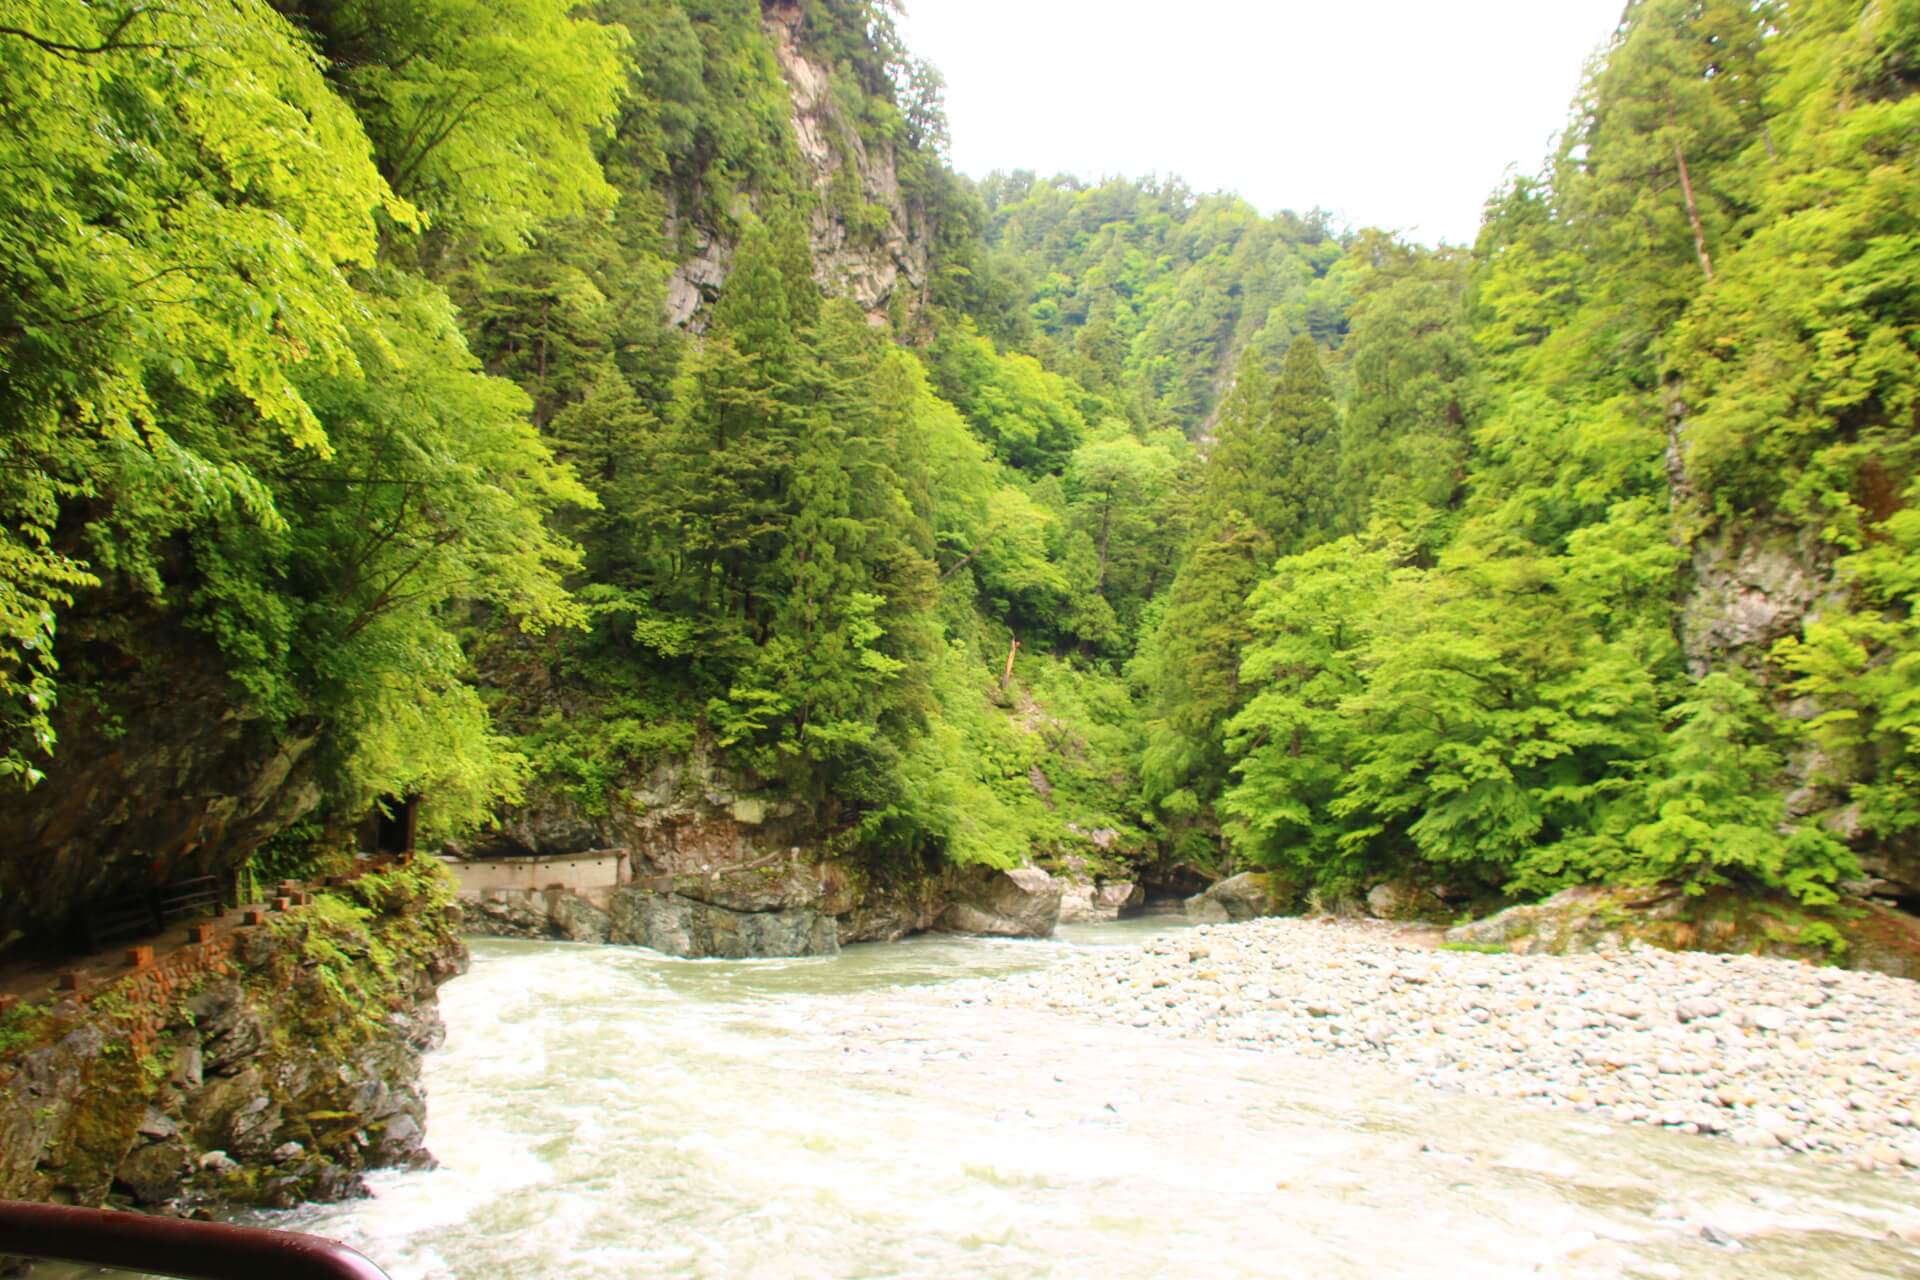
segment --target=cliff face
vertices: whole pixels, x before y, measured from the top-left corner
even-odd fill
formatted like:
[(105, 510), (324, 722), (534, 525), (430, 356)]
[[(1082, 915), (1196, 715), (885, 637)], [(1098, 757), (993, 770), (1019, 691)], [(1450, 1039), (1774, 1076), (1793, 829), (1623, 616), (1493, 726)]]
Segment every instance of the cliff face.
[(572, 853), (587, 849), (624, 848), (632, 851), (632, 878), (696, 876), (775, 860), (813, 844), (822, 836), (801, 807), (715, 760), (709, 745), (702, 740), (685, 755), (665, 758), (609, 794), (605, 809), (591, 812), (567, 794), (537, 790), (493, 832), (455, 851), (483, 856)]
[[(10, 786), (0, 793), (0, 901), (0, 953), (22, 938), (63, 936), (75, 906), (187, 877), (224, 874), (245, 860), (250, 850), (311, 810), (321, 797), (315, 777), (317, 738), (301, 725), (277, 726), (255, 716), (204, 638), (128, 607), (127, 615), (150, 623), (136, 636), (113, 617), (115, 601), (103, 598), (99, 608), (62, 624), (75, 639), (68, 662), (76, 692), (62, 703), (56, 723), (60, 748), (46, 766), (47, 777), (29, 791)], [(103, 710), (89, 695), (95, 690), (112, 711)]]
[(425, 861), (368, 875), (258, 925), (227, 929), (79, 992), (27, 997), (0, 1009), (0, 1197), (167, 1210), (278, 1205), (359, 1195), (365, 1169), (427, 1164), (420, 1057), (444, 1037), (434, 991), (466, 964), (448, 882), (438, 867)]
[[(1805, 720), (1821, 712), (1810, 699), (1796, 699), (1780, 688), (1780, 672), (1768, 662), (1775, 644), (1799, 633), (1823, 611), (1845, 604), (1847, 589), (1837, 574), (1834, 549), (1814, 527), (1765, 516), (1720, 522), (1688, 538), (1689, 583), (1677, 606), (1677, 630), (1690, 672), (1699, 677), (1714, 669), (1739, 668), (1776, 690), (1776, 704), (1789, 718)], [(1869, 880), (1855, 887), (1909, 904), (1920, 901), (1920, 842), (1910, 837), (1880, 841), (1862, 831), (1843, 788), (1827, 780), (1833, 764), (1811, 745), (1803, 745), (1788, 762), (1788, 808), (1793, 815), (1815, 817), (1852, 845)], [(1683, 530), (1709, 508), (1707, 500), (1687, 475), (1683, 461), (1685, 410), (1677, 401), (1670, 408), (1670, 443), (1665, 460), (1673, 503)]]
[(1717, 530), (1694, 541), (1691, 559), (1692, 587), (1681, 609), (1681, 635), (1689, 666), (1697, 676), (1727, 664), (1759, 671), (1774, 643), (1799, 632), (1807, 619), (1836, 592), (1831, 555), (1810, 532), (1781, 528), (1755, 527)]
[(802, 9), (794, 0), (776, 0), (763, 6), (763, 18), (791, 96), (793, 133), (818, 202), (811, 217), (811, 238), (818, 281), (829, 294), (852, 298), (878, 320), (898, 293), (917, 303), (928, 281), (930, 242), (924, 211), (902, 194), (897, 147), (885, 138), (866, 139), (833, 102), (830, 71), (804, 54), (797, 41)]
[[(832, 69), (802, 49), (801, 35), (805, 14), (797, 0), (764, 0), (761, 18), (791, 100), (791, 126), (804, 182), (815, 198), (808, 225), (817, 281), (830, 296), (853, 298), (877, 324), (899, 298), (910, 310), (920, 304), (930, 276), (931, 236), (924, 207), (901, 189), (899, 148), (885, 137), (866, 137), (834, 97)], [(690, 242), (691, 250), (669, 277), (665, 306), (670, 323), (697, 332), (704, 328), (706, 312), (725, 284), (734, 254), (734, 241), (670, 207), (667, 226), (668, 238)]]
[(1676, 387), (1666, 403), (1668, 439), (1664, 460), (1672, 505), (1689, 559), (1690, 583), (1678, 606), (1678, 633), (1689, 668), (1696, 677), (1729, 665), (1763, 676), (1769, 650), (1781, 639), (1798, 632), (1810, 615), (1836, 591), (1831, 553), (1812, 530), (1761, 521), (1717, 522), (1703, 532), (1693, 527), (1706, 520), (1712, 504), (1687, 471), (1688, 408)]

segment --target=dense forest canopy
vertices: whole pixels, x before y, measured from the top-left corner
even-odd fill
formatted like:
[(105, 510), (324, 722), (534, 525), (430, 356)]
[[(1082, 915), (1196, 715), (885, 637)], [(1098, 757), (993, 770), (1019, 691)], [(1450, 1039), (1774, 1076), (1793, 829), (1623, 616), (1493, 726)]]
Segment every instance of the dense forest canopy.
[[(1166, 868), (1265, 867), (1330, 898), (1399, 873), (1525, 895), (1588, 879), (1780, 888), (1813, 905), (1920, 826), (1920, 521), (1913, 508), (1920, 421), (1920, 0), (1633, 0), (1585, 79), (1550, 162), (1493, 192), (1474, 246), (1431, 248), (1162, 181), (955, 175), (944, 163), (939, 74), (904, 49), (888, 0), (510, 0), (0, 1), (0, 810), (45, 833), (50, 805), (95, 763), (169, 748), (160, 711), (192, 690), (201, 720), (299, 744), (277, 777), (234, 783), (178, 771), (172, 786), (212, 797), (183, 831), (128, 824), (118, 853), (184, 857), (218, 809), (240, 856), (287, 828), (310, 840), (386, 794), (425, 794), (435, 831), (457, 836), (538, 794), (603, 809), (626, 776), (703, 743), (807, 808), (829, 848), (884, 868), (1053, 857), (1089, 847)], [(859, 303), (840, 285), (862, 262), (926, 258)], [(794, 129), (802, 88), (831, 127)]]

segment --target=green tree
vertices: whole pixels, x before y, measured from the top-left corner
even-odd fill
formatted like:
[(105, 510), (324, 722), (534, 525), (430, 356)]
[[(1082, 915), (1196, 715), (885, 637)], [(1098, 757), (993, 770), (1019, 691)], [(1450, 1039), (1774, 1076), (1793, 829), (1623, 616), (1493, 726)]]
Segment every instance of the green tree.
[(1783, 17), (1779, 5), (1763, 0), (1637, 0), (1627, 8), (1616, 39), (1594, 72), (1581, 115), (1563, 142), (1563, 187), (1580, 234), (1603, 253), (1609, 269), (1626, 277), (1644, 305), (1678, 285), (1668, 266), (1684, 260), (1706, 284), (1714, 280), (1713, 249), (1744, 210), (1739, 180), (1730, 164), (1753, 141), (1763, 122), (1766, 86), (1762, 51)]
[(998, 353), (991, 342), (964, 323), (937, 338), (929, 352), (929, 366), (936, 391), (957, 408), (1004, 463), (1027, 470), (1059, 472), (1086, 434), (1086, 423), (1065, 380), (1028, 355)]
[(1169, 578), (1179, 520), (1175, 501), (1185, 442), (1176, 435), (1151, 442), (1141, 441), (1123, 424), (1110, 420), (1073, 454), (1065, 474), (1070, 524), (1090, 537), (1095, 559), (1090, 588), (1107, 602), (1122, 633), (1130, 639), (1143, 605)]
[[(1910, 505), (1886, 519), (1875, 540), (1840, 561), (1839, 570), (1851, 596), (1845, 607), (1831, 609), (1806, 627), (1804, 637), (1789, 637), (1776, 648), (1775, 659), (1794, 676), (1793, 691), (1814, 698), (1821, 711), (1809, 725), (1827, 760), (1824, 782), (1844, 787), (1857, 809), (1857, 822), (1878, 838), (1897, 838), (1920, 823), (1920, 698), (1915, 676), (1920, 676), (1920, 508)], [(1920, 496), (1909, 488), (1909, 503)]]
[(1358, 530), (1379, 513), (1411, 528), (1422, 522), (1421, 513), (1447, 512), (1457, 502), (1465, 480), (1474, 353), (1462, 301), (1470, 260), (1454, 251), (1427, 251), (1377, 237), (1366, 239), (1352, 252), (1366, 267), (1356, 278), (1360, 289), (1346, 351), (1353, 384), (1341, 435), (1339, 488), (1343, 529)]
[(327, 432), (292, 378), (297, 369), (354, 369), (352, 269), (373, 260), (376, 210), (409, 216), (380, 180), (353, 115), (332, 95), (291, 28), (261, 4), (110, 8), (74, 3), (15, 5), (6, 11), (0, 54), (0, 164), (11, 177), (0, 188), (0, 367), (0, 453), (0, 723), (12, 731), (0, 748), (0, 770), (33, 781), (53, 744), (50, 711), (58, 694), (55, 632), (60, 614), (109, 567), (159, 591), (158, 540), (208, 512), (230, 512), (270, 531), (281, 523), (268, 488), (210, 430), (185, 440), (167, 412), (174, 403), (235, 401), (296, 449), (324, 453)]
[(1222, 401), (1213, 444), (1209, 450), (1202, 480), (1202, 498), (1209, 513), (1217, 517), (1238, 509), (1271, 537), (1271, 528), (1280, 517), (1273, 490), (1283, 461), (1278, 455), (1272, 430), (1274, 381), (1262, 354), (1249, 348), (1235, 366), (1232, 386)]
[(1147, 690), (1147, 736), (1141, 767), (1145, 798), (1158, 812), (1180, 820), (1204, 815), (1226, 780), (1225, 725), (1245, 700), (1239, 671), (1242, 655), (1252, 636), (1244, 605), (1271, 556), (1271, 543), (1239, 512), (1230, 512), (1193, 544), (1170, 588), (1154, 634), (1134, 664), (1135, 677)]
[(471, 235), (491, 246), (522, 245), (542, 217), (570, 214), (610, 202), (612, 197), (592, 150), (592, 130), (610, 120), (623, 82), (624, 31), (579, 16), (565, 0), (280, 0), (277, 7), (310, 33), (336, 87), (359, 115), (386, 183), (442, 233)]
[(1385, 537), (1345, 538), (1281, 560), (1249, 598), (1250, 638), (1240, 677), (1251, 692), (1246, 705), (1227, 724), (1227, 749), (1236, 778), (1218, 806), (1235, 853), (1256, 865), (1285, 868), (1328, 887), (1355, 888), (1361, 871), (1343, 861), (1350, 848), (1340, 842), (1351, 826), (1332, 809), (1362, 745), (1347, 703), (1366, 688), (1364, 662), (1380, 605), (1407, 550)]
[(1339, 420), (1333, 389), (1320, 360), (1318, 348), (1310, 337), (1303, 335), (1293, 340), (1274, 390), (1270, 414), (1272, 468), (1267, 506), (1272, 513), (1265, 527), (1283, 553), (1304, 550), (1334, 537), (1339, 527), (1336, 501), (1339, 464)]
[(1631, 864), (1614, 872), (1622, 878), (1678, 882), (1694, 894), (1715, 885), (1779, 886), (1810, 905), (1835, 902), (1835, 883), (1860, 871), (1852, 852), (1817, 824), (1789, 822), (1779, 781), (1786, 763), (1779, 741), (1786, 736), (1753, 684), (1736, 673), (1720, 671), (1707, 674), (1673, 710), (1674, 724), (1659, 769), (1645, 788), (1651, 815), (1628, 831), (1625, 841), (1633, 856)]

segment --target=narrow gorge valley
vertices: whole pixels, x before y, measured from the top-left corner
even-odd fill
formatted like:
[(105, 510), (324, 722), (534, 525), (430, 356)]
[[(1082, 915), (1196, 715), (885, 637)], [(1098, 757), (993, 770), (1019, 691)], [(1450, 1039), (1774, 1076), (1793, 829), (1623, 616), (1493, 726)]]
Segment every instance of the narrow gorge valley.
[(397, 1280), (482, 1276), (1421, 1275), (1620, 1277), (1920, 1275), (1920, 0), (1628, 0), (1544, 158), (1516, 156), (1465, 246), (1149, 179), (955, 169), (940, 75), (889, 0), (0, 0), (0, 1199), (259, 1224), (344, 1238)]

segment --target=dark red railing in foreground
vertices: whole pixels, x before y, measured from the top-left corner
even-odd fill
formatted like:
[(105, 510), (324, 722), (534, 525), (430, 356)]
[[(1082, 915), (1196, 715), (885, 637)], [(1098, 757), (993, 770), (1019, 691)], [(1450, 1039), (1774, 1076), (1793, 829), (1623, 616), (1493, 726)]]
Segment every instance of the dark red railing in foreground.
[(192, 1280), (389, 1280), (384, 1271), (345, 1245), (311, 1235), (119, 1212), (0, 1200), (0, 1255), (78, 1262)]

